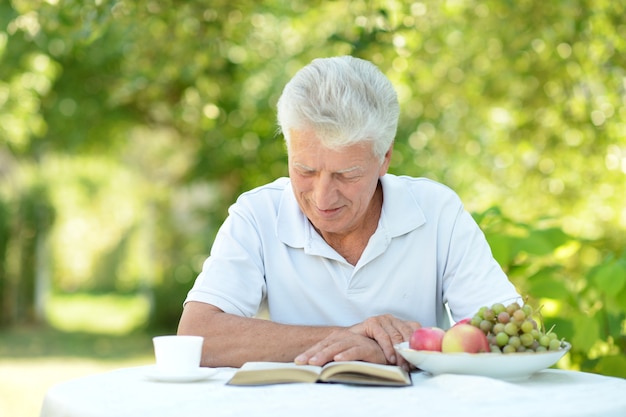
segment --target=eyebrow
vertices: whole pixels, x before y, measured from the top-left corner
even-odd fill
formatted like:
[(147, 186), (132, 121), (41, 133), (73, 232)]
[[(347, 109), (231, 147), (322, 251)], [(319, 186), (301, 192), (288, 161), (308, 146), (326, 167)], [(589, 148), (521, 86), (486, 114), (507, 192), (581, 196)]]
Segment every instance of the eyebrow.
[[(334, 171), (334, 173), (341, 174), (347, 173), (359, 170), (361, 169), (361, 165), (358, 165), (344, 169), (336, 171)], [(302, 169), (309, 171), (316, 171), (315, 169), (298, 162), (294, 162), (293, 165)]]

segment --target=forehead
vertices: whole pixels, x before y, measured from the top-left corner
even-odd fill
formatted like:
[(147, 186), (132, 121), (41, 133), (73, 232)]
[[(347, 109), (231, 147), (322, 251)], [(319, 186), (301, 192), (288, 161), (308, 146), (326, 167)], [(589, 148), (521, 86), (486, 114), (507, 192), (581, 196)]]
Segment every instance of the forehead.
[(290, 161), (302, 163), (306, 161), (310, 163), (345, 164), (349, 165), (354, 164), (362, 165), (366, 162), (369, 162), (374, 156), (373, 149), (373, 145), (370, 141), (366, 141), (335, 148), (328, 147), (314, 132), (308, 131), (292, 131), (290, 137), (288, 152)]

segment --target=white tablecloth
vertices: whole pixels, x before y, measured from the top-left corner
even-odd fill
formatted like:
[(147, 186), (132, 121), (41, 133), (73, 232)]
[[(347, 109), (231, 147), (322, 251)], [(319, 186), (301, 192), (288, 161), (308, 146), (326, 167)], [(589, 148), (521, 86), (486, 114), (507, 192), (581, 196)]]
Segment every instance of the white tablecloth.
[(405, 416), (499, 415), (510, 417), (546, 416), (557, 417), (599, 416), (606, 417), (626, 417), (626, 379), (606, 377), (587, 373), (549, 369), (536, 374), (528, 380), (520, 382), (507, 382), (485, 377), (454, 375), (431, 376), (425, 373), (413, 373), (413, 386), (400, 388), (360, 387), (336, 384), (290, 384), (253, 387), (238, 387), (225, 385), (234, 370), (229, 368), (220, 369), (218, 374), (204, 381), (191, 383), (168, 383), (151, 381), (146, 376), (148, 367), (134, 367), (85, 377), (55, 385), (48, 392), (43, 402), (41, 417), (129, 417), (148, 416), (152, 417), (221, 416), (321, 417), (355, 415), (400, 417)]

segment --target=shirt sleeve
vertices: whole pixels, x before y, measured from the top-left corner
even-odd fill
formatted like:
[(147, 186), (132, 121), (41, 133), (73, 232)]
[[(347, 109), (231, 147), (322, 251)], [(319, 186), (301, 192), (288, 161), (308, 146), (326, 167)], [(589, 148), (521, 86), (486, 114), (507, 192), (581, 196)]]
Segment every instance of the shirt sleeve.
[(196, 301), (212, 304), (225, 312), (247, 317), (253, 317), (258, 311), (266, 292), (261, 241), (253, 212), (245, 201), (239, 201), (229, 208), (229, 215), (220, 228), (213, 244), (210, 255), (205, 261), (202, 270), (184, 302)]
[(498, 301), (505, 305), (516, 300), (521, 302), (521, 298), (517, 291), (493, 256), (489, 245), (482, 231), (468, 212), (461, 206), (457, 213), (449, 237), (443, 270), (443, 300), (448, 306), (454, 322), (469, 317), (476, 313), (481, 306), (490, 306)]

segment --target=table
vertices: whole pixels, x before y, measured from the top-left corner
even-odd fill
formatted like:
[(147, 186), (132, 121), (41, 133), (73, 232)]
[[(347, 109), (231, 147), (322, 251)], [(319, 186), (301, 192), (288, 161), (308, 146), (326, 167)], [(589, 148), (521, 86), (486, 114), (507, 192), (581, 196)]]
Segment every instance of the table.
[(154, 382), (146, 377), (148, 367), (133, 367), (88, 376), (57, 384), (50, 389), (44, 399), (40, 417), (123, 417), (250, 416), (259, 417), (302, 416), (321, 417), (354, 415), (377, 416), (421, 416), (503, 415), (508, 417), (549, 416), (581, 417), (585, 416), (626, 417), (626, 379), (607, 377), (588, 373), (550, 369), (534, 374), (530, 379), (520, 382), (509, 382), (483, 377), (449, 374), (434, 376), (419, 372), (413, 373), (413, 386), (400, 388), (364, 387), (336, 384), (289, 384), (252, 387), (238, 387), (225, 385), (235, 369), (220, 367), (218, 373), (207, 380), (191, 383), (174, 383)]

